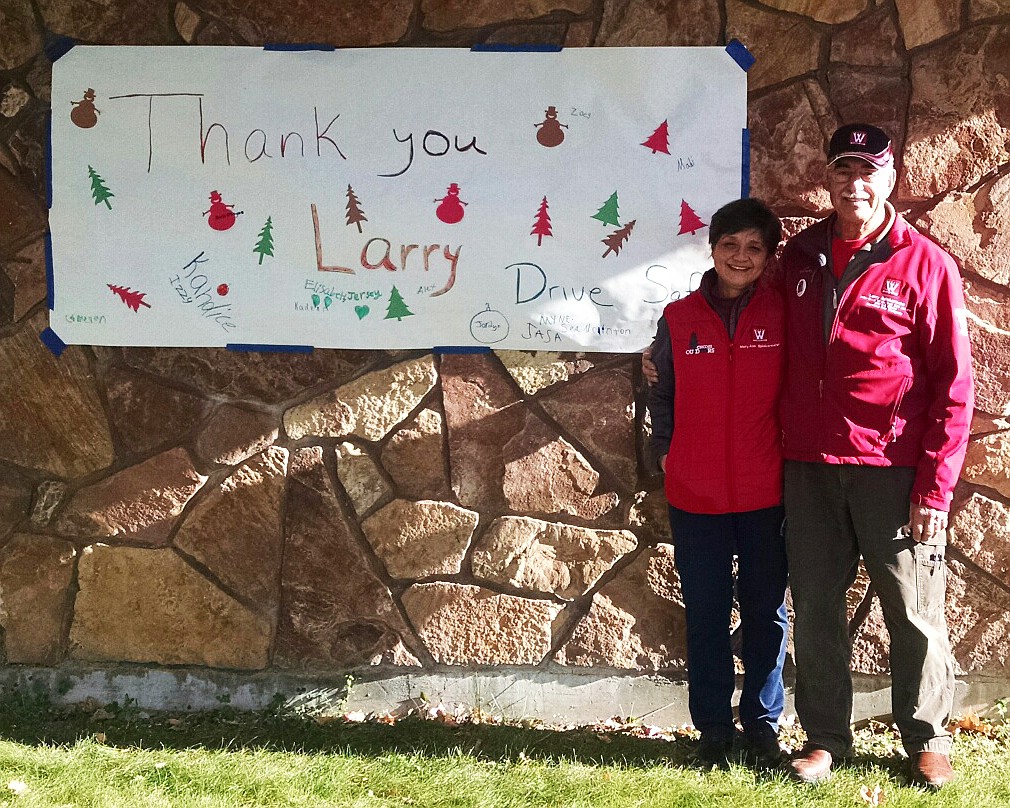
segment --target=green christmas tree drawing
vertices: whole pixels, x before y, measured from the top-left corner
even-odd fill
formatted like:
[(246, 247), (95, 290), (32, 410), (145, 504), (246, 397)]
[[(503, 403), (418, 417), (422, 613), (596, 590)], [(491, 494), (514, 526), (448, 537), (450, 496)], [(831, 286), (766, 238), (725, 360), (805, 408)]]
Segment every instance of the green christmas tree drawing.
[(395, 318), (400, 322), (404, 316), (413, 316), (413, 312), (411, 312), (405, 303), (399, 290), (393, 285), (390, 293), (390, 297), (386, 315), (383, 319), (390, 319)]
[(620, 226), (618, 207), (618, 193), (615, 191), (592, 218), (599, 220), (605, 225)]
[(111, 205), (108, 200), (115, 196), (107, 187), (102, 177), (89, 164), (88, 169), (89, 176), (91, 180), (91, 191), (96, 205), (104, 202), (111, 211)]
[(259, 264), (261, 265), (265, 255), (274, 256), (274, 248), (272, 232), (272, 220), (269, 216), (259, 234), (257, 242), (252, 252), (259, 253)]

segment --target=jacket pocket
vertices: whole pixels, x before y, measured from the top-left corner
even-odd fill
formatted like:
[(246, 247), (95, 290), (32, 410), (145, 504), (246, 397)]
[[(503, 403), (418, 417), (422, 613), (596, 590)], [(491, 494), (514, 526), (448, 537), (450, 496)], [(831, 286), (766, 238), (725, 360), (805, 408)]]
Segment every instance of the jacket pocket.
[(862, 372), (843, 377), (830, 396), (830, 407), (834, 417), (830, 429), (837, 437), (846, 438), (857, 451), (876, 454), (899, 436), (904, 428), (904, 421), (900, 416), (902, 401), (913, 383), (910, 371), (905, 366), (892, 366)]

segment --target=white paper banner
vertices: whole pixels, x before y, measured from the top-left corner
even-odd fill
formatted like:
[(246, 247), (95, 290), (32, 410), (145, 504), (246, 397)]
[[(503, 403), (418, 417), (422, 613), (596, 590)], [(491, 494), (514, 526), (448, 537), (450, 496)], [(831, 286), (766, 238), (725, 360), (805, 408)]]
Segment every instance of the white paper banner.
[(376, 49), (292, 53), (248, 48), (77, 46), (53, 65), (52, 140), (53, 331), (68, 344), (169, 346), (280, 345), (375, 349), (450, 346), (593, 351), (636, 351), (648, 344), (664, 304), (686, 293), (708, 265), (707, 224), (714, 210), (740, 195), (747, 75), (723, 48), (606, 48), (504, 53), (445, 49)]

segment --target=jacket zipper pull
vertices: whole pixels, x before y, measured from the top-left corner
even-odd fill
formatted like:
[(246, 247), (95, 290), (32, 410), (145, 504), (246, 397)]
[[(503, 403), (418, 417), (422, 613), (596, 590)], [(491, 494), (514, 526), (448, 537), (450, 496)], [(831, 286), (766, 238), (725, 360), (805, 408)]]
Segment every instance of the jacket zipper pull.
[(837, 310), (838, 306), (838, 299), (837, 288), (835, 288), (832, 293), (832, 297), (833, 309)]

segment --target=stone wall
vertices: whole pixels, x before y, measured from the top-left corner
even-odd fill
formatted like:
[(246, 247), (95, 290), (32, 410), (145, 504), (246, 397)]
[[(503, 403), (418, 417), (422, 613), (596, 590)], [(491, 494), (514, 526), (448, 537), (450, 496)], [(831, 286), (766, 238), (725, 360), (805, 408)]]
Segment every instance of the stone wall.
[[(719, 45), (738, 37), (758, 59), (749, 76), (753, 193), (772, 203), (792, 232), (826, 211), (827, 193), (820, 187), (826, 138), (839, 123), (867, 119), (889, 129), (902, 149), (896, 206), (962, 261), (974, 345), (979, 415), (953, 514), (948, 613), (960, 672), (1006, 678), (1010, 627), (1010, 204), (1010, 2), (1006, 0), (763, 0), (470, 0), (345, 0), (286, 3), (187, 0), (9, 0), (0, 10), (0, 565), (0, 617), (5, 665), (49, 666), (126, 662), (230, 669), (337, 672), (368, 665), (395, 671), (504, 665), (596, 672), (682, 672), (685, 658), (682, 612), (659, 479), (642, 464), (643, 388), (636, 355), (503, 353), (476, 355), (321, 350), (309, 355), (236, 354), (221, 350), (72, 347), (56, 360), (38, 338), (47, 321), (44, 257), (45, 139), (51, 69), (44, 49), (56, 34), (87, 43), (257, 45), (267, 42), (325, 42), (340, 46), (446, 46), (525, 42), (588, 46)], [(885, 631), (873, 594), (863, 577), (851, 594), (856, 671), (886, 672)]]

